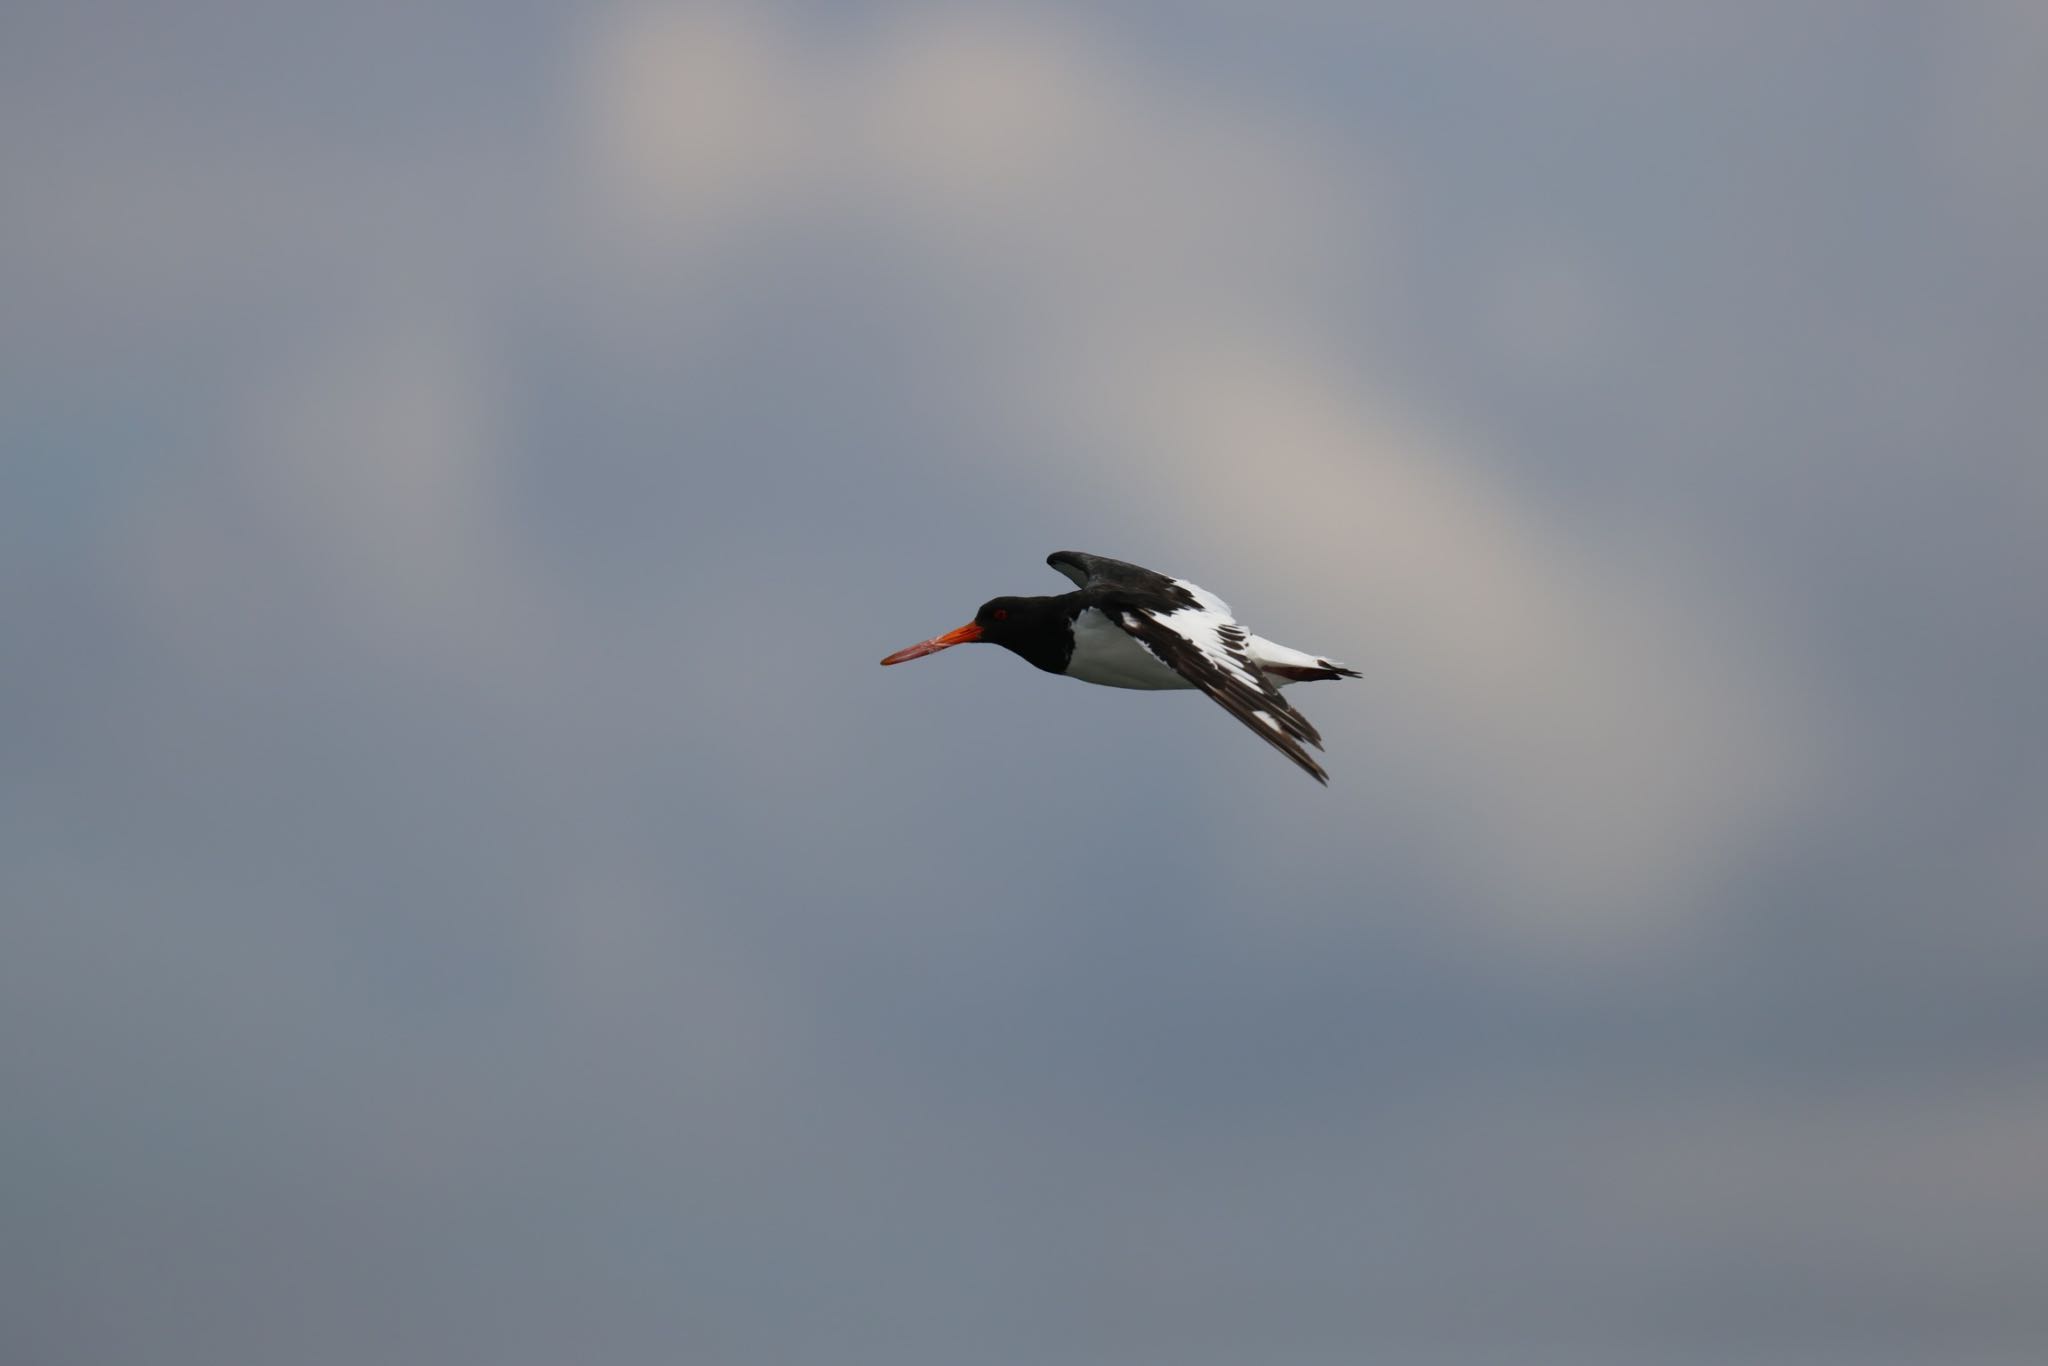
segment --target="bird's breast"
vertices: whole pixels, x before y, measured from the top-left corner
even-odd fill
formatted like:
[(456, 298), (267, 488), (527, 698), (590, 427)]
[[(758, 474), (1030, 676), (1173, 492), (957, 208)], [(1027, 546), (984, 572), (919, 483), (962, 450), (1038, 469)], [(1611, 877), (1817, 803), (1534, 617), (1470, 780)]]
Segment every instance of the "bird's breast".
[(1191, 689), (1194, 685), (1160, 661), (1098, 609), (1091, 607), (1083, 609), (1073, 621), (1074, 649), (1066, 669), (1067, 676), (1098, 685), (1145, 690)]

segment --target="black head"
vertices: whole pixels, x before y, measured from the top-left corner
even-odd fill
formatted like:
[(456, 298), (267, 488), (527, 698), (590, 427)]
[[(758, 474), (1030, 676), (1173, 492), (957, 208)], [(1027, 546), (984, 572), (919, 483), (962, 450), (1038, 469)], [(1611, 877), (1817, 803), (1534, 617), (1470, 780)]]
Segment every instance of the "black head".
[(997, 597), (983, 604), (976, 614), (974, 622), (979, 631), (979, 639), (986, 642), (1007, 645), (1019, 638), (1038, 617), (1031, 609), (1031, 600), (1017, 597)]
[(887, 666), (964, 643), (981, 642), (1001, 645), (1042, 669), (1062, 673), (1071, 654), (1072, 640), (1059, 599), (1043, 597), (997, 597), (983, 604), (970, 624), (892, 654), (881, 662)]

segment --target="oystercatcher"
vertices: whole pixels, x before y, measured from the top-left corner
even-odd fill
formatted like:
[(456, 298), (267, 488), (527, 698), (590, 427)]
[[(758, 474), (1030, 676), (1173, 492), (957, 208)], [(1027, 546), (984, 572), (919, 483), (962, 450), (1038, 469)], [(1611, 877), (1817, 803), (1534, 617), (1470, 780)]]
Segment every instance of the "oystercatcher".
[(1303, 746), (1322, 747), (1318, 731), (1280, 695), (1280, 688), (1295, 682), (1362, 676), (1348, 667), (1266, 641), (1237, 624), (1227, 603), (1197, 586), (1123, 561), (1072, 551), (1050, 554), (1046, 563), (1076, 583), (1077, 591), (1055, 596), (993, 598), (982, 606), (971, 623), (885, 657), (880, 664), (892, 665), (964, 643), (984, 642), (1002, 645), (1041, 670), (1107, 686), (1149, 690), (1200, 689), (1318, 781), (1327, 785), (1327, 774)]

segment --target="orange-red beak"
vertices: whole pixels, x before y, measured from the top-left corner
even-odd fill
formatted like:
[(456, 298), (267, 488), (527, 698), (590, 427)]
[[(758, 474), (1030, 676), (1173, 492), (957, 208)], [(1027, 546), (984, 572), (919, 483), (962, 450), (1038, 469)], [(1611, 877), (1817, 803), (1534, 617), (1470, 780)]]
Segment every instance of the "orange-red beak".
[(971, 623), (931, 639), (896, 652), (882, 659), (880, 663), (885, 666), (895, 664), (926, 655), (960, 644), (981, 640), (982, 632), (978, 623)]

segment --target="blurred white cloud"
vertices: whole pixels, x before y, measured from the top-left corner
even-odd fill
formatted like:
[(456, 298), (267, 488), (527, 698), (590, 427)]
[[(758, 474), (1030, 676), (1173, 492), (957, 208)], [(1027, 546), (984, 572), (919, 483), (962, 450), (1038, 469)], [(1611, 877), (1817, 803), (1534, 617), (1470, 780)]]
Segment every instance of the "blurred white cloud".
[[(1566, 528), (1446, 429), (1401, 408), (1331, 333), (1332, 314), (1370, 309), (1369, 281), (1390, 267), (1374, 231), (1401, 191), (1364, 157), (1339, 154), (1308, 130), (1236, 110), (1132, 60), (1074, 16), (918, 10), (839, 44), (805, 41), (752, 9), (625, 10), (597, 23), (584, 79), (597, 100), (598, 162), (619, 189), (615, 213), (679, 247), (715, 252), (689, 230), (704, 212), (760, 220), (844, 210), (907, 243), (985, 330), (984, 345), (932, 380), (983, 394), (1044, 439), (1035, 476), (1074, 500), (1115, 508), (1134, 536), (1210, 562), (1167, 566), (1229, 584), (1251, 578), (1324, 636), (1314, 647), (1359, 655), (1371, 681), (1365, 699), (1330, 696), (1322, 712), (1340, 745), (1359, 728), (1329, 708), (1369, 705), (1401, 759), (1400, 781), (1428, 795), (1437, 849), (1485, 922), (1508, 930), (1512, 942), (1591, 946), (1708, 905), (1722, 867), (1783, 818), (1815, 778), (1812, 702), (1732, 604), (1627, 553), (1628, 528)], [(1550, 293), (1518, 305), (1522, 345), (1592, 345), (1584, 307)]]
[(1316, 353), (1279, 349), (1200, 352), (1165, 339), (1109, 368), (1121, 383), (1090, 388), (1090, 411), (1145, 461), (1170, 515), (1274, 569), (1262, 581), (1329, 634), (1370, 643), (1365, 665), (1379, 721), (1401, 760), (1399, 778), (1432, 805), (1439, 856), (1473, 878), (1472, 891), (1519, 944), (1584, 935), (1584, 948), (1633, 930), (1660, 929), (1710, 903), (1723, 861), (1769, 831), (1817, 778), (1809, 704), (1795, 681), (1698, 589), (1586, 536), (1575, 540), (1466, 452)]
[(1313, 130), (1160, 78), (1078, 17), (1008, 6), (905, 10), (825, 39), (753, 7), (713, 4), (603, 11), (593, 16), (579, 75), (586, 153), (611, 215), (610, 228), (657, 251), (702, 251), (708, 230), (783, 217), (875, 226), (954, 275), (964, 304), (991, 309), (994, 327), (1040, 306), (1094, 301), (1086, 323), (1112, 307), (1166, 310), (1224, 300), (1243, 310), (1279, 291), (1296, 308), (1328, 288), (1320, 273), (1346, 253), (1369, 258), (1368, 163), (1355, 148), (1342, 159)]
[(684, 246), (697, 245), (697, 234), (744, 226), (748, 219), (800, 192), (821, 128), (817, 64), (792, 30), (761, 8), (736, 5), (642, 6), (596, 11), (576, 75), (575, 117), (583, 124), (576, 145), (618, 226), (651, 242), (665, 238)]
[(506, 410), (494, 370), (466, 309), (447, 299), (368, 297), (310, 339), (258, 361), (217, 418), (220, 448), (194, 476), (170, 485), (134, 513), (136, 553), (124, 565), (165, 642), (201, 673), (234, 669), (233, 656), (253, 639), (285, 638), (313, 629), (385, 666), (485, 690), (483, 705), (530, 693), (556, 675), (558, 606), (519, 538), (517, 512), (508, 494), (500, 428)]

